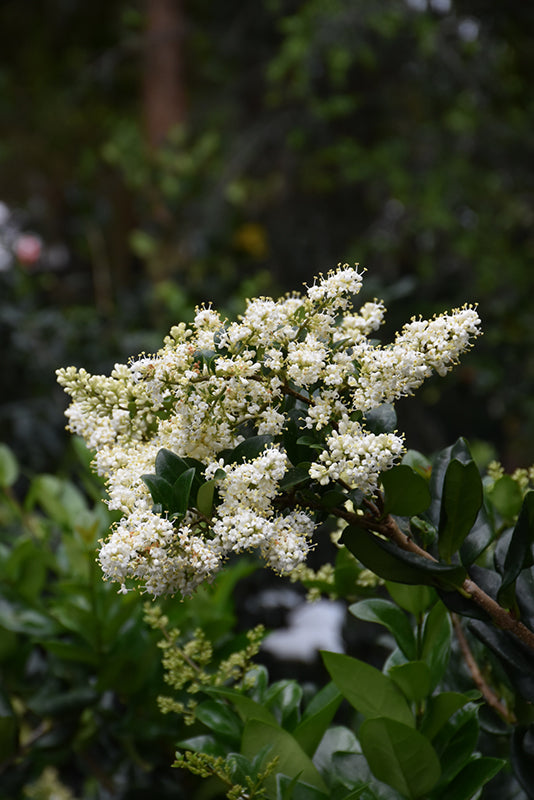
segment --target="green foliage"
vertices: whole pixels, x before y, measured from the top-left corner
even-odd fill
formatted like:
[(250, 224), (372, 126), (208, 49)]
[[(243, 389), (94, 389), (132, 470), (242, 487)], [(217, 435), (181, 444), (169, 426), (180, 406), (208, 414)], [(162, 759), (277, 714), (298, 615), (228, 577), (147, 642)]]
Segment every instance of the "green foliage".
[[(111, 584), (103, 582), (94, 555), (97, 540), (105, 535), (116, 515), (107, 511), (102, 501), (102, 486), (87, 474), (87, 453), (81, 449), (80, 477), (92, 494), (90, 501), (74, 482), (52, 475), (37, 475), (19, 489), (19, 466), (9, 448), (1, 446), (0, 463), (4, 478), (0, 492), (0, 759), (2, 763), (1, 800), (26, 800), (32, 791), (62, 791), (94, 799), (122, 784), (123, 797), (134, 791), (154, 792), (161, 798), (182, 796), (170, 780), (173, 745), (185, 725), (161, 716), (156, 699), (165, 693), (156, 634), (146, 627), (143, 600), (134, 594), (119, 595)], [(212, 638), (211, 653), (226, 662), (227, 675), (239, 673), (239, 657), (228, 653), (235, 621), (232, 594), (236, 581), (252, 568), (243, 562), (187, 605), (170, 603), (163, 612), (189, 636), (199, 628)], [(98, 767), (92, 755), (99, 752)]]
[[(284, 680), (269, 684), (265, 668), (249, 668), (239, 686), (199, 686), (208, 698), (190, 710), (194, 735), (180, 743), (179, 766), (187, 766), (187, 751), (195, 752), (195, 768), (214, 774), (213, 759), (218, 759), (219, 778), (228, 784), (226, 797), (244, 783), (228, 779), (235, 759), (246, 765), (255, 780), (260, 764), (266, 775), (253, 787), (257, 797), (347, 800), (351, 797), (440, 800), (478, 797), (509, 762), (528, 797), (531, 793), (528, 767), (531, 757), (534, 649), (532, 645), (533, 607), (531, 492), (525, 472), (506, 482), (495, 466), (483, 481), (472, 460), (468, 443), (463, 439), (435, 456), (430, 470), (424, 457), (412, 452), (401, 468), (393, 468), (383, 483), (384, 492), (372, 510), (362, 501), (354, 523), (345, 527), (332, 582), (316, 580), (315, 588), (330, 593), (336, 586), (345, 597), (362, 595), (360, 561), (385, 579), (389, 600), (375, 584), (369, 596), (348, 606), (354, 617), (386, 628), (389, 654), (381, 669), (345, 653), (322, 652), (322, 660), (331, 680), (306, 706), (298, 681)], [(523, 502), (513, 529), (506, 528), (508, 509), (505, 486), (513, 497), (519, 486)], [(464, 657), (471, 671), (476, 659), (482, 664), (472, 683), (459, 665)], [(514, 615), (525, 624), (526, 639), (508, 614), (507, 603), (513, 601)], [(325, 504), (334, 516), (337, 506), (316, 490), (314, 502)], [(284, 491), (302, 491), (303, 476), (280, 487)], [(502, 723), (487, 725), (487, 707)], [(493, 749), (486, 746), (492, 731), (499, 731)], [(509, 740), (511, 756), (508, 762), (501, 740)], [(343, 725), (335, 724), (336, 717), (343, 708)], [(262, 753), (253, 771), (251, 764)]]

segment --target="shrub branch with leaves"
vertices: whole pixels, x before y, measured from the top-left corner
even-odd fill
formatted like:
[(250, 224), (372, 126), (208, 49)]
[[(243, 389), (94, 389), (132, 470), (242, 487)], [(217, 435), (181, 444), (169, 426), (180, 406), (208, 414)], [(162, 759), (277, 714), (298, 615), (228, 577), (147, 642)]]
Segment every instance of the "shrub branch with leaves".
[[(192, 723), (209, 727), (212, 738), (194, 737), (182, 746), (198, 753), (189, 768), (230, 777), (229, 763), (236, 765), (234, 787), (250, 786), (236, 775), (263, 776), (253, 787), (269, 798), (420, 798), (469, 800), (502, 768), (503, 760), (478, 753), (480, 694), (509, 727), (514, 773), (530, 797), (531, 748), (534, 735), (534, 579), (533, 574), (534, 492), (528, 489), (529, 473), (511, 479), (494, 468), (484, 482), (463, 438), (432, 459), (405, 449), (392, 404), (417, 389), (434, 371), (445, 376), (480, 333), (477, 309), (468, 305), (429, 320), (411, 319), (387, 346), (371, 338), (383, 321), (385, 306), (376, 300), (355, 311), (351, 302), (362, 286), (358, 269), (341, 265), (298, 295), (251, 300), (239, 321), (230, 323), (210, 307), (198, 309), (193, 325), (175, 325), (159, 353), (116, 366), (109, 378), (71, 368), (58, 370), (59, 381), (72, 398), (68, 424), (95, 452), (95, 468), (107, 481), (109, 507), (123, 514), (98, 553), (104, 575), (126, 592), (137, 584), (154, 596), (177, 593), (185, 597), (220, 573), (229, 557), (253, 549), (279, 574), (300, 575), (318, 525), (330, 519), (343, 525), (338, 558), (324, 585), (349, 599), (361, 593), (364, 568), (385, 581), (391, 600), (376, 595), (351, 606), (354, 616), (386, 625), (396, 645), (381, 671), (345, 654), (324, 653), (324, 663), (333, 681), (302, 711), (302, 689), (294, 682), (268, 687), (264, 681), (251, 688), (202, 687), (210, 699), (190, 709)], [(479, 691), (464, 692), (448, 667), (452, 644), (452, 611), (462, 654)], [(343, 696), (357, 713), (354, 731), (330, 725)], [(484, 675), (478, 666), (481, 643), (489, 665)], [(311, 588), (321, 589), (321, 578), (310, 579)]]

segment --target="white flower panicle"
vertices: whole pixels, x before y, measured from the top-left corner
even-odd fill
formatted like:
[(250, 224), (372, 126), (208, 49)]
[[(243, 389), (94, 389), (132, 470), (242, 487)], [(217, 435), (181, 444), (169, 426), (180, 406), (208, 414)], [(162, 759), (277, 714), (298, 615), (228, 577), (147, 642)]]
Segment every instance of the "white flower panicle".
[[(375, 299), (355, 311), (351, 302), (362, 286), (362, 276), (356, 267), (343, 266), (317, 279), (302, 295), (250, 300), (241, 319), (229, 324), (211, 307), (198, 308), (192, 325), (174, 325), (161, 350), (152, 356), (142, 355), (127, 365), (116, 365), (110, 376), (94, 376), (73, 367), (58, 370), (58, 380), (73, 399), (67, 413), (69, 430), (81, 436), (95, 453), (94, 467), (106, 480), (110, 507), (124, 514), (100, 549), (99, 559), (106, 579), (117, 581), (125, 592), (136, 582), (153, 595), (178, 592), (187, 596), (202, 582), (212, 580), (231, 554), (257, 550), (272, 569), (285, 574), (304, 561), (311, 546), (315, 511), (283, 488), (287, 472), (298, 465), (288, 438), (313, 437), (308, 478), (317, 488), (334, 483), (342, 490), (358, 489), (368, 496), (377, 491), (381, 473), (396, 464), (403, 450), (403, 437), (396, 432), (375, 434), (365, 427), (364, 415), (370, 410), (413, 392), (433, 371), (444, 376), (480, 332), (477, 310), (468, 305), (430, 320), (412, 319), (389, 345), (377, 345), (367, 338), (384, 322), (385, 306)], [(212, 505), (201, 503), (197, 483), (189, 498), (187, 510), (176, 513), (154, 500), (144, 476), (154, 475), (156, 458), (163, 449), (195, 466), (196, 481), (211, 486)], [(232, 462), (232, 450), (252, 436), (261, 437), (257, 450)]]

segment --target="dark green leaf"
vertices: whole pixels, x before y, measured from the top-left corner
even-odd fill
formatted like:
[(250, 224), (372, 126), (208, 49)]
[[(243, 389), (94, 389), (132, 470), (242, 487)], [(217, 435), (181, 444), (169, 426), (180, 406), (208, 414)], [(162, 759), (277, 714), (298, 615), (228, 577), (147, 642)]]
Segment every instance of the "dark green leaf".
[(524, 498), (523, 504), (508, 547), (504, 562), (504, 568), (501, 585), (498, 592), (498, 602), (507, 608), (512, 608), (516, 605), (515, 594), (515, 581), (523, 569), (532, 566), (532, 546), (534, 542), (534, 491), (528, 491)]
[(156, 475), (166, 480), (172, 486), (176, 480), (188, 467), (186, 461), (168, 449), (163, 448), (158, 451), (155, 462), (155, 469)]
[(241, 737), (242, 729), (239, 719), (229, 707), (221, 700), (210, 699), (199, 704), (195, 709), (195, 717), (214, 732), (220, 738), (238, 746)]
[(465, 439), (461, 437), (457, 440), (455, 444), (441, 451), (433, 460), (430, 481), (430, 487), (432, 498), (432, 502), (428, 511), (429, 518), (436, 528), (439, 526), (444, 478), (450, 461), (455, 458), (462, 463), (465, 464), (473, 460), (467, 443)]
[(443, 485), (440, 518), (438, 532), (438, 545), (440, 556), (448, 563), (457, 551), (473, 526), (481, 506), (483, 498), (482, 482), (475, 462), (471, 461), (465, 464), (456, 459), (452, 459), (447, 468)]
[(291, 729), (295, 726), (298, 720), (298, 711), (303, 692), (302, 687), (294, 680), (289, 679), (278, 681), (270, 686), (264, 696), (263, 701), (265, 707), (269, 709), (276, 719), (278, 723), (284, 727)]
[(248, 697), (237, 690), (220, 687), (210, 687), (205, 689), (206, 693), (219, 697), (225, 698), (234, 705), (242, 720), (246, 722), (250, 719), (255, 719), (260, 720), (269, 724), (276, 725), (277, 721), (273, 714), (262, 704)]
[(476, 620), (472, 620), (469, 624), (469, 628), (476, 634), (479, 639), (499, 657), (506, 672), (515, 689), (529, 702), (534, 702), (534, 651), (526, 646), (523, 646), (510, 632), (496, 629), (493, 625)]
[(291, 488), (298, 485), (310, 481), (308, 470), (300, 466), (296, 467), (293, 467), (288, 470), (280, 482), (279, 486), (282, 491), (286, 491)]
[(393, 666), (388, 670), (388, 674), (403, 693), (410, 703), (419, 703), (423, 700), (430, 694), (432, 686), (431, 679), (431, 672), (429, 667), (424, 661), (416, 660), (412, 660), (407, 663)]
[(472, 758), (477, 746), (479, 735), (479, 727), (476, 708), (474, 711), (466, 707), (458, 712), (456, 717), (449, 724), (444, 726), (435, 738), (434, 745), (439, 755), (443, 772), (439, 786), (440, 790), (449, 786), (452, 780)]
[(524, 624), (532, 630), (534, 630), (534, 568), (522, 570), (516, 581), (516, 598), (520, 613), (520, 617)]
[(324, 734), (331, 722), (342, 700), (342, 695), (334, 683), (330, 682), (316, 694), (308, 705), (299, 723), (293, 731), (294, 737), (306, 754), (312, 757)]
[(428, 699), (424, 717), (420, 729), (423, 734), (431, 741), (455, 713), (469, 702), (471, 698), (467, 695), (456, 692), (443, 692)]
[(390, 581), (386, 581), (386, 587), (391, 596), (396, 604), (408, 611), (418, 618), (436, 601), (436, 593), (431, 587), (423, 585), (410, 585), (397, 583)]
[(408, 660), (417, 658), (416, 649), (416, 642), (413, 630), (407, 617), (402, 610), (389, 601), (379, 598), (370, 598), (354, 604), (349, 607), (350, 613), (359, 619), (384, 625), (393, 635), (397, 643)]
[(447, 783), (442, 792), (436, 796), (443, 800), (471, 800), (484, 785), (490, 780), (506, 765), (506, 761), (496, 758), (474, 756), (451, 781)]
[(430, 611), (424, 621), (422, 641), (422, 651), (421, 656), (429, 666), (431, 674), (432, 687), (436, 686), (444, 674), (449, 662), (452, 632), (452, 625), (449, 613), (443, 604), (438, 602)]
[(430, 742), (418, 731), (395, 720), (387, 718), (365, 720), (360, 729), (359, 737), (363, 752), (373, 773), (378, 779), (391, 786), (404, 796), (410, 798), (421, 798), (428, 794), (439, 780), (441, 769), (438, 757)]
[(494, 532), (489, 520), (485, 507), (482, 505), (472, 528), (461, 545), (460, 550), (460, 556), (462, 564), (467, 567), (474, 563), (489, 545), (492, 541), (494, 536)]
[(384, 489), (385, 513), (391, 513), (398, 516), (414, 516), (421, 513), (427, 509), (431, 501), (431, 497), (428, 482), (409, 466), (401, 464), (381, 474), (381, 481)]
[(291, 779), (285, 775), (277, 774), (277, 789), (276, 800), (329, 800), (330, 795), (323, 792), (317, 788), (311, 785), (298, 780), (298, 775)]
[(327, 670), (332, 679), (349, 703), (366, 717), (379, 717), (386, 716), (414, 727), (415, 722), (411, 711), (403, 695), (390, 678), (372, 666), (363, 662), (343, 654), (328, 652), (323, 652), (322, 657)]
[(152, 497), (154, 504), (162, 507), (162, 509), (169, 510), (173, 509), (174, 499), (173, 486), (167, 480), (160, 476), (152, 474), (145, 474), (140, 477), (148, 488)]
[(325, 446), (323, 442), (308, 434), (299, 437), (296, 442), (297, 445), (303, 445), (315, 449), (320, 450), (324, 450)]
[(383, 404), (365, 413), (364, 418), (364, 424), (367, 429), (374, 434), (387, 433), (392, 433), (397, 428), (397, 417), (394, 406), (390, 404)]
[(174, 483), (172, 488), (173, 498), (172, 508), (168, 509), (181, 515), (185, 514), (189, 506), (190, 495), (195, 475), (195, 468), (191, 467), (181, 474)]
[(339, 490), (330, 490), (321, 495), (321, 505), (323, 509), (329, 511), (337, 507), (343, 508), (348, 496)]
[[(218, 740), (216, 737), (209, 735), (200, 735), (177, 742), (176, 746), (183, 749), (206, 754), (218, 757), (224, 757), (226, 754), (226, 750)], [(178, 751), (175, 755), (179, 755)]]
[[(242, 753), (248, 758), (252, 758), (266, 745), (270, 746), (268, 758), (278, 757), (276, 771), (292, 778), (297, 775), (304, 782), (308, 783), (322, 791), (327, 793), (327, 788), (321, 776), (309, 758), (291, 734), (281, 728), (256, 719), (249, 719), (245, 725), (242, 742)], [(265, 782), (269, 793), (272, 797), (276, 792), (276, 784), (274, 775), (270, 775)]]
[(247, 438), (226, 455), (225, 462), (231, 464), (240, 463), (244, 460), (249, 461), (255, 459), (265, 450), (266, 446), (273, 442), (273, 437), (269, 435), (259, 435)]
[(534, 787), (532, 767), (534, 760), (534, 722), (527, 727), (526, 725), (517, 726), (512, 736), (511, 747), (511, 760), (514, 772), (526, 794), (530, 800), (534, 797)]
[(447, 588), (462, 585), (467, 573), (463, 567), (436, 562), (401, 549), (392, 543), (356, 526), (349, 526), (344, 530), (341, 541), (365, 566), (386, 580), (415, 585), (421, 584)]

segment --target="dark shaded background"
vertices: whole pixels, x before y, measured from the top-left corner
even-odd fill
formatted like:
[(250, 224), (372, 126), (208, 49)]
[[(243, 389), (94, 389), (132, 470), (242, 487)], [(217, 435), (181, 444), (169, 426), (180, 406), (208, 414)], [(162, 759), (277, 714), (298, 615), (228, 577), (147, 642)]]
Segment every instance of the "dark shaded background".
[[(397, 409), (410, 445), (430, 452), (462, 435), (491, 443), (509, 468), (534, 461), (533, 220), (534, 5), (483, 0), (263, 0), (217, 3), (206, 0), (135, 0), (128, 2), (65, 0), (5, 0), (0, 7), (0, 199), (4, 204), (0, 240), (4, 253), (0, 275), (0, 334), (4, 361), (0, 433), (30, 470), (54, 469), (65, 461), (64, 399), (55, 386), (54, 369), (72, 363), (99, 372), (139, 351), (156, 349), (171, 323), (190, 317), (195, 303), (210, 300), (236, 314), (247, 295), (273, 294), (294, 288), (341, 261), (358, 261), (368, 268), (364, 300), (379, 294), (389, 306), (389, 335), (413, 314), (430, 314), (468, 301), (478, 303), (486, 335), (447, 380), (436, 379)], [(20, 233), (38, 234), (43, 246), (38, 258), (16, 258)]]

